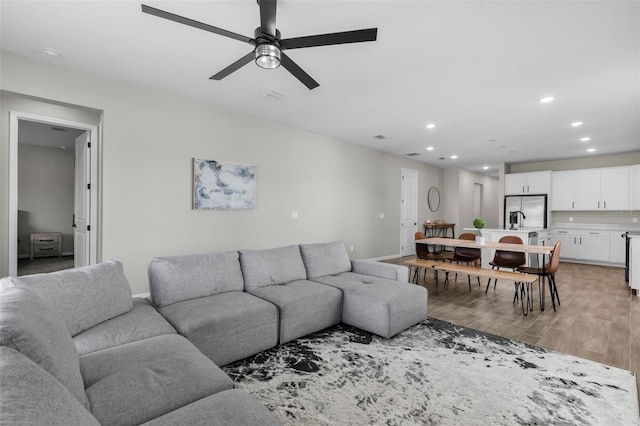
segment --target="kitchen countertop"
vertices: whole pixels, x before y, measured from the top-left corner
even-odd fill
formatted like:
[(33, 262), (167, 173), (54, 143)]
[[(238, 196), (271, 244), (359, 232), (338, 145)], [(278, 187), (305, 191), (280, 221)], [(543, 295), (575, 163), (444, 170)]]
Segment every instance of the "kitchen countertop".
[(492, 228), (484, 228), (480, 230), (473, 228), (463, 228), (463, 230), (467, 231), (471, 231), (494, 232), (507, 232), (522, 233), (537, 232), (548, 231), (544, 228), (529, 228), (525, 227), (523, 228), (514, 229)]

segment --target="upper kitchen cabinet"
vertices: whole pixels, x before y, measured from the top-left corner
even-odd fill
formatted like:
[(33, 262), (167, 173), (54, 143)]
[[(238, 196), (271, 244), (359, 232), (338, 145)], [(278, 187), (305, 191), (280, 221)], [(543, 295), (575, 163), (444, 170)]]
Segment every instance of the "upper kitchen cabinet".
[(517, 195), (540, 194), (548, 194), (550, 190), (551, 178), (551, 171), (542, 171), (540, 172), (518, 173), (505, 175), (505, 195)]
[(577, 171), (559, 171), (552, 173), (551, 202), (551, 210), (576, 210), (577, 186)]
[(640, 210), (640, 164), (632, 166), (630, 172), (631, 176), (630, 181), (631, 192), (630, 209), (633, 210)]
[(576, 210), (629, 210), (629, 191), (630, 167), (613, 167), (611, 168), (581, 170), (577, 171), (577, 189)]

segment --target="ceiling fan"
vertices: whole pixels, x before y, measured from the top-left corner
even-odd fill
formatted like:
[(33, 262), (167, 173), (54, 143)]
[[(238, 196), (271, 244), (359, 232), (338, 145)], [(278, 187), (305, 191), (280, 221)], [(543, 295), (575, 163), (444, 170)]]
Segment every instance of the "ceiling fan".
[(214, 75), (209, 79), (220, 80), (254, 60), (258, 66), (268, 69), (276, 68), (281, 65), (311, 90), (319, 86), (319, 84), (282, 51), (284, 50), (331, 45), (375, 41), (377, 36), (377, 28), (366, 29), (282, 39), (280, 32), (276, 27), (276, 16), (277, 0), (257, 0), (260, 10), (260, 27), (255, 29), (253, 39), (242, 35), (168, 12), (142, 4), (142, 12), (244, 42), (255, 46), (252, 51), (235, 62)]

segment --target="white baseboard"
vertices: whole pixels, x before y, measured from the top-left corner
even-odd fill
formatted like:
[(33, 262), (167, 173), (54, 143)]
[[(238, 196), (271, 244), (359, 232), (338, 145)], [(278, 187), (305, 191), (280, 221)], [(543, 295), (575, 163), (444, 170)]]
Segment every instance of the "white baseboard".
[(370, 258), (367, 260), (376, 261), (380, 261), (394, 259), (402, 257), (402, 255), (400, 254), (392, 254), (394, 255), (382, 256), (383, 257)]

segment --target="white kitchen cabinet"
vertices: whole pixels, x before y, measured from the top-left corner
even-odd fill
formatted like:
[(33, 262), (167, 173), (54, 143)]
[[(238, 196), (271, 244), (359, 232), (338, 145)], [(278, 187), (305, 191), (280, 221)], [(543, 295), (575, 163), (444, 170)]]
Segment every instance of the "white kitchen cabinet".
[(575, 210), (576, 206), (577, 186), (577, 171), (559, 171), (552, 173), (551, 186), (551, 209), (558, 211)]
[(577, 259), (577, 232), (574, 230), (554, 230), (549, 233), (550, 245), (555, 245), (558, 241), (562, 241), (562, 245), (560, 251), (560, 259)]
[(590, 210), (629, 210), (629, 193), (630, 167), (613, 167), (610, 168), (581, 170), (577, 171), (577, 197), (575, 205), (577, 210), (589, 211)]
[(547, 194), (550, 192), (551, 176), (551, 171), (542, 171), (540, 172), (518, 173), (505, 175), (505, 195), (510, 195)]
[(623, 236), (624, 233), (621, 231), (610, 231), (610, 263), (623, 264), (625, 263), (626, 249), (626, 240)]
[(610, 239), (609, 232), (603, 231), (588, 231), (579, 233), (577, 237), (577, 259), (582, 260), (601, 262), (609, 262), (610, 256)]
[[(598, 263), (610, 263), (610, 231), (604, 231), (584, 230), (568, 229), (555, 229), (550, 232), (550, 243), (555, 244), (558, 240), (562, 241), (562, 245), (560, 255), (560, 259), (567, 259), (597, 262)], [(619, 232), (615, 232), (617, 236)]]
[(631, 175), (630, 182), (631, 197), (630, 202), (630, 210), (640, 210), (640, 164), (631, 167), (630, 174)]

